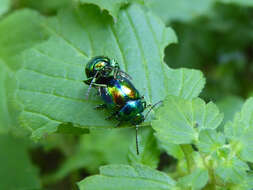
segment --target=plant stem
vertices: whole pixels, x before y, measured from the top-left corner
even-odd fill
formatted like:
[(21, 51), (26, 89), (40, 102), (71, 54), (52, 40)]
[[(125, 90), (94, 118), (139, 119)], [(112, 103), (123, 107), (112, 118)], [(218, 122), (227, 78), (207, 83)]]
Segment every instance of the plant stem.
[(191, 154), (193, 151), (191, 145), (185, 144), (184, 144), (180, 145), (180, 146), (184, 154), (187, 166), (187, 171), (190, 175), (191, 171), (191, 167), (193, 163), (193, 159)]

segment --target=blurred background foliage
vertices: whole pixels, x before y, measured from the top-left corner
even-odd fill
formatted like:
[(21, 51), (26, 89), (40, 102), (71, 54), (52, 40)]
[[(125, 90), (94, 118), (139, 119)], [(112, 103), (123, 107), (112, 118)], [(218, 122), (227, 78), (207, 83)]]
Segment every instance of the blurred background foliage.
[[(224, 123), (232, 118), (235, 112), (239, 111), (245, 99), (253, 95), (253, 0), (176, 0), (144, 0), (140, 2), (159, 16), (167, 25), (172, 27), (176, 32), (179, 42), (166, 48), (165, 53), (165, 61), (171, 68), (193, 68), (201, 70), (206, 78), (206, 84), (201, 97), (207, 101), (214, 101), (225, 115)], [(11, 181), (17, 180), (15, 188), (20, 189), (25, 186), (31, 189), (76, 189), (75, 183), (87, 176), (98, 172), (98, 166), (109, 164), (139, 162), (130, 152), (135, 150), (134, 130), (121, 129), (106, 131), (92, 131), (90, 135), (76, 136), (56, 134), (46, 137), (41, 141), (36, 143), (22, 138), (26, 133), (15, 126), (19, 125), (15, 120), (15, 111), (5, 112), (0, 113), (0, 179), (9, 179), (0, 183), (0, 189), (15, 189), (7, 188)], [(10, 85), (15, 85), (15, 80), (11, 74), (21, 66), (16, 64), (17, 54), (35, 44), (47, 39), (47, 34), (41, 24), (46, 17), (54, 16), (59, 9), (73, 5), (78, 1), (62, 0), (0, 0), (0, 95), (1, 99), (0, 104), (1, 110), (12, 109), (13, 102), (9, 101), (10, 97)], [(149, 166), (170, 172), (175, 166), (175, 160), (162, 151), (161, 147), (157, 148), (157, 143), (149, 129), (143, 129), (140, 136), (150, 149), (154, 150), (150, 156), (140, 159), (149, 159), (154, 162)], [(160, 155), (160, 159), (156, 160), (154, 155)], [(11, 112), (14, 116), (7, 115)], [(10, 134), (15, 135), (15, 140)], [(27, 171), (25, 174), (19, 171)]]

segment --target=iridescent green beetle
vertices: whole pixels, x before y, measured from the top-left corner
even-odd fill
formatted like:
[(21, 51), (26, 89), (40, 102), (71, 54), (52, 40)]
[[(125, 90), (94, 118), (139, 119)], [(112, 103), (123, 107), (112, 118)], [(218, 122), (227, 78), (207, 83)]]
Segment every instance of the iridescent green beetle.
[(108, 57), (102, 56), (96, 56), (89, 61), (86, 66), (85, 71), (87, 78), (88, 79), (84, 80), (84, 83), (89, 85), (88, 91), (87, 92), (86, 97), (88, 97), (91, 87), (100, 87), (104, 85), (105, 87), (107, 79), (108, 78), (112, 76), (115, 78), (118, 76), (122, 76), (131, 79), (131, 77), (126, 73), (121, 70), (118, 63), (113, 59), (109, 59)]
[[(125, 122), (130, 122), (131, 124), (136, 126), (136, 146), (137, 154), (139, 154), (138, 141), (138, 137), (137, 132), (138, 128), (137, 126), (143, 122), (147, 117), (147, 116), (154, 107), (161, 102), (159, 102), (152, 106), (147, 104), (144, 98), (134, 86), (126, 76), (129, 76), (122, 71), (120, 71), (118, 66), (114, 64), (117, 62), (110, 62), (110, 59), (103, 57), (97, 57), (91, 60), (86, 66), (86, 74), (88, 79), (84, 82), (89, 85), (96, 87), (99, 91), (101, 96), (104, 103), (95, 108), (107, 108), (111, 112), (111, 116), (106, 119), (114, 118), (119, 121), (118, 126)], [(145, 116), (143, 114), (144, 110), (150, 106), (150, 109)]]

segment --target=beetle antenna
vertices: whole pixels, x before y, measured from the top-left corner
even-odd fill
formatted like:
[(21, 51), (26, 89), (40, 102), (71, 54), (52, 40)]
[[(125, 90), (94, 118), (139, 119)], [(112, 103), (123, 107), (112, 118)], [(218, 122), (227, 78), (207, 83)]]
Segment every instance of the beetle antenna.
[(136, 124), (136, 150), (138, 156), (139, 154), (139, 146), (138, 133), (138, 127)]
[(162, 99), (161, 101), (159, 101), (150, 107), (150, 108), (146, 114), (144, 118), (145, 121), (147, 117), (154, 108), (158, 105), (162, 103), (163, 103)]
[(97, 71), (93, 78), (92, 77), (92, 81), (91, 81), (86, 94), (86, 100), (87, 100), (92, 86), (95, 82), (97, 76), (99, 72)]

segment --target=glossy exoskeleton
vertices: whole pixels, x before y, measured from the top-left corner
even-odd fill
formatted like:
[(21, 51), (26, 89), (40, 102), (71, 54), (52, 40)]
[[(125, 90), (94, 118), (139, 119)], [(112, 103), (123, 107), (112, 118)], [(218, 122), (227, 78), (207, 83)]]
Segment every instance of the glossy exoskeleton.
[(86, 66), (85, 71), (87, 78), (88, 79), (84, 80), (84, 83), (89, 85), (89, 88), (87, 92), (86, 97), (88, 97), (91, 87), (101, 87), (102, 85), (106, 86), (106, 79), (113, 76), (115, 78), (118, 76), (122, 76), (130, 79), (131, 77), (126, 73), (121, 70), (120, 69), (119, 64), (113, 59), (109, 59), (108, 57), (102, 56), (96, 56), (89, 61)]
[[(97, 72), (90, 73), (91, 70), (95, 70), (92, 67), (96, 66), (93, 59), (92, 65), (90, 61), (86, 67), (89, 69), (85, 72), (88, 78), (85, 83), (91, 86), (95, 87), (99, 90), (99, 94), (104, 102), (104, 103), (95, 108), (105, 108), (109, 110), (112, 114), (106, 119), (110, 119), (114, 118), (119, 121), (118, 126), (125, 122), (130, 122), (131, 124), (136, 126), (136, 146), (137, 154), (139, 154), (137, 132), (137, 125), (141, 124), (146, 118), (151, 109), (159, 103), (159, 102), (152, 106), (146, 103), (143, 96), (141, 96), (139, 92), (130, 81), (127, 76), (129, 75), (121, 74), (117, 73), (116, 75), (111, 73), (107, 74), (110, 72), (115, 72), (115, 64), (111, 71), (107, 72), (106, 65), (108, 63), (103, 63), (104, 70), (99, 72), (100, 76), (99, 78)], [(145, 117), (143, 114), (144, 110), (150, 106), (151, 107)], [(97, 61), (97, 57), (95, 60)]]

